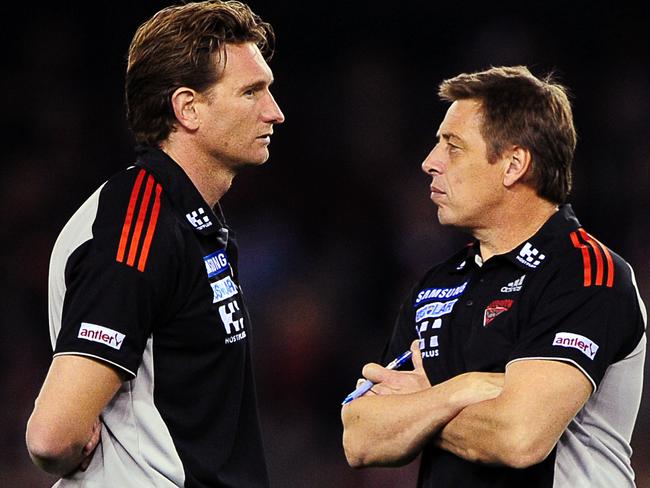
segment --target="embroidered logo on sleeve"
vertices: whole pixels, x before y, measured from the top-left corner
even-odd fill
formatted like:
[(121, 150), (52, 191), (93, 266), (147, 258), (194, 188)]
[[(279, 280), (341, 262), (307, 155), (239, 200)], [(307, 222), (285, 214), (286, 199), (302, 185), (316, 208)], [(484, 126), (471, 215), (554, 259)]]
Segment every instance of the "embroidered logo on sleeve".
[(567, 332), (560, 332), (555, 335), (553, 346), (558, 346), (563, 347), (574, 348), (579, 350), (592, 360), (593, 360), (599, 347), (596, 343), (581, 335)]
[(79, 330), (78, 337), (79, 338), (104, 344), (114, 349), (119, 350), (125, 338), (125, 335), (109, 328), (94, 324), (82, 322)]

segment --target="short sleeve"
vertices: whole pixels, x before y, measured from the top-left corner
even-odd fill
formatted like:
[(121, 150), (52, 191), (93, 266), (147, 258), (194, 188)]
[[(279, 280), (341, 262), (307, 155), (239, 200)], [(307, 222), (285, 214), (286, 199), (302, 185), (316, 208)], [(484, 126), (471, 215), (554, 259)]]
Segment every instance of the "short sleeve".
[(632, 351), (642, 337), (644, 328), (637, 295), (631, 282), (629, 268), (621, 266), (617, 268), (619, 282), (612, 287), (604, 286), (584, 286), (566, 275), (567, 271), (561, 272), (545, 286), (545, 291), (531, 308), (533, 312), (529, 322), (522, 330), (508, 362), (525, 359), (545, 359), (565, 361), (580, 369), (590, 380), (595, 391), (609, 365), (622, 359)]
[[(60, 318), (60, 329), (56, 337), (54, 356), (71, 354), (96, 358), (114, 366), (129, 378), (135, 377), (154, 322), (166, 305), (166, 283), (173, 280), (173, 273), (164, 257), (169, 242), (165, 242), (165, 233), (169, 234), (160, 218), (160, 201), (156, 204), (153, 190), (147, 200), (132, 190), (126, 191), (118, 185), (108, 185), (99, 193), (95, 216), (75, 214), (60, 236), (59, 242), (75, 237), (69, 234), (85, 225), (91, 226), (91, 238), (82, 243), (66, 256), (56, 255), (67, 251), (65, 246), (56, 245), (52, 260), (64, 260), (65, 287)], [(134, 214), (129, 220), (127, 208)]]

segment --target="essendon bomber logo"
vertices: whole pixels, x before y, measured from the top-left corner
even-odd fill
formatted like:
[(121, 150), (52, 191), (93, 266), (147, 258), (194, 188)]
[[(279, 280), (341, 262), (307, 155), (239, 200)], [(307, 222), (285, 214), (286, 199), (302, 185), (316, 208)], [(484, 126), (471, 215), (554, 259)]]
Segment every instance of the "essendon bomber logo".
[(506, 299), (502, 300), (495, 300), (490, 303), (487, 307), (484, 312), (484, 318), (483, 325), (484, 327), (488, 325), (499, 315), (507, 311), (511, 308), (514, 303), (512, 299)]

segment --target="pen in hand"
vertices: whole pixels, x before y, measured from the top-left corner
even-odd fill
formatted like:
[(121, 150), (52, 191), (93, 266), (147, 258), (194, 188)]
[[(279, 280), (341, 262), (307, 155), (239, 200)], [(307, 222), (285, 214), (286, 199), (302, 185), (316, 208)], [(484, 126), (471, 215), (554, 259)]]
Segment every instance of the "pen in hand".
[[(375, 385), (371, 380), (366, 380), (360, 385), (345, 398), (341, 404), (341, 405), (345, 405), (355, 399), (363, 395)], [(385, 368), (390, 370), (398, 368), (407, 360), (411, 357), (413, 351), (408, 350), (392, 361)]]

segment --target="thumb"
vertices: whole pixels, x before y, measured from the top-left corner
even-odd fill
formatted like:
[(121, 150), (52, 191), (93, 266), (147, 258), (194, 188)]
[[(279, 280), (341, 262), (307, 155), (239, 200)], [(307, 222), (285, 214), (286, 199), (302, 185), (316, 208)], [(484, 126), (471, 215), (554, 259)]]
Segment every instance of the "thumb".
[(376, 384), (381, 382), (385, 380), (385, 377), (388, 370), (378, 364), (374, 363), (368, 363), (363, 367), (362, 372), (363, 377), (371, 381)]
[(423, 366), (422, 355), (420, 348), (420, 340), (414, 340), (411, 344), (410, 349), (412, 353), (411, 359), (415, 370), (423, 370)]

